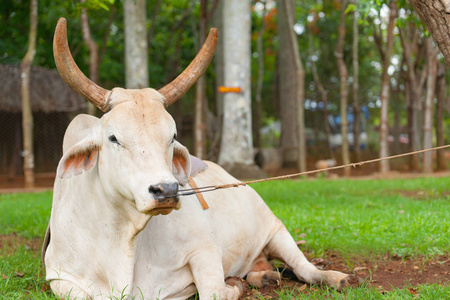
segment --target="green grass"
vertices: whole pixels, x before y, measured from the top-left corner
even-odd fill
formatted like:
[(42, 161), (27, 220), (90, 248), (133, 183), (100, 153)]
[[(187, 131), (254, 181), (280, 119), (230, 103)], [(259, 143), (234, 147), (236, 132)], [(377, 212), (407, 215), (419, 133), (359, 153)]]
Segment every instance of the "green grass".
[[(302, 248), (320, 257), (328, 250), (337, 251), (344, 256), (360, 255), (369, 256), (381, 256), (388, 251), (402, 257), (420, 255), (431, 256), (450, 252), (450, 178), (419, 178), (404, 180), (342, 180), (328, 181), (322, 180), (304, 181), (278, 181), (259, 184), (252, 186), (257, 190), (274, 212), (284, 223), (295, 239), (302, 239), (306, 241)], [(420, 200), (403, 196), (397, 191), (421, 191)], [(302, 238), (298, 236), (303, 233), (307, 235)]]
[(29, 238), (36, 237), (44, 237), (50, 215), (52, 199), (52, 192), (44, 192), (42, 193), (20, 194), (0, 194), (0, 234), (10, 234), (14, 232), (21, 236)]
[[(445, 299), (450, 299), (450, 286), (440, 286), (436, 284), (424, 285), (413, 288), (413, 293), (416, 293), (416, 298), (409, 288), (399, 289), (394, 289), (389, 292), (383, 292), (379, 291), (368, 284), (364, 284), (357, 288), (347, 289), (343, 292), (338, 292), (330, 288), (324, 288), (314, 289), (311, 291), (300, 293), (296, 289), (292, 290), (284, 289), (278, 292), (278, 300), (285, 300), (297, 299), (312, 300), (335, 299), (337, 300), (359, 299), (368, 299), (372, 300), (381, 299)], [(260, 297), (259, 299), (263, 300), (264, 298)]]
[[(307, 241), (301, 248), (317, 256), (321, 256), (327, 251), (337, 252), (351, 261), (351, 256), (362, 256), (376, 260), (387, 252), (404, 257), (417, 256), (431, 257), (437, 255), (450, 253), (450, 178), (420, 178), (404, 180), (324, 180), (274, 181), (252, 185), (261, 195), (277, 216), (282, 220), (296, 240), (302, 239)], [(0, 251), (0, 299), (57, 299), (48, 291), (43, 291), (45, 273), (39, 255), (22, 246), (13, 252), (7, 244)], [(0, 235), (6, 235), (14, 233), (27, 239), (44, 236), (50, 213), (52, 192), (45, 193), (0, 195)], [(386, 294), (382, 294), (370, 286), (362, 286), (339, 293), (329, 289), (315, 289), (299, 297), (310, 299), (412, 299), (409, 289), (397, 289)], [(450, 299), (450, 286), (420, 285), (417, 290), (422, 299)], [(281, 290), (279, 299), (292, 299), (293, 291)], [(399, 191), (410, 191), (419, 195), (420, 199), (404, 196)], [(300, 237), (303, 232), (306, 236)]]

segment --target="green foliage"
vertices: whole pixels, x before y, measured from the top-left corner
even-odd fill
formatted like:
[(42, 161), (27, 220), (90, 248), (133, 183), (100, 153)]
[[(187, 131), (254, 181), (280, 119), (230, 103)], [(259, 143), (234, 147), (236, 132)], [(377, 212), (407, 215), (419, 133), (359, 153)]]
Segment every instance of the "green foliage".
[[(88, 74), (89, 51), (82, 40), (80, 18), (81, 8), (87, 8), (92, 37), (104, 52), (99, 68), (100, 84), (106, 88), (124, 86), (124, 48), (123, 1), (107, 0), (87, 0), (83, 5), (78, 1), (40, 0), (38, 10), (38, 23), (37, 51), (33, 64), (55, 69), (52, 51), (52, 42), (55, 25), (60, 16), (68, 19), (68, 35), (70, 48), (78, 65), (84, 73)], [(147, 29), (154, 33), (149, 35), (149, 61), (150, 87), (159, 88), (168, 83), (188, 65), (198, 50), (198, 25), (200, 13), (199, 1), (172, 0), (168, 1), (147, 0)], [(295, 1), (295, 27), (299, 29), (298, 40), (301, 58), (305, 68), (305, 95), (307, 101), (317, 103), (321, 101), (311, 73), (308, 35), (312, 33), (315, 52), (314, 55), (320, 78), (328, 95), (329, 108), (332, 115), (339, 115), (339, 78), (334, 51), (336, 44), (340, 5), (340, 1)], [(378, 115), (377, 101), (379, 97), (381, 70), (380, 57), (372, 35), (382, 12), (385, 14), (389, 0), (368, 0), (347, 4), (346, 32), (344, 56), (349, 73), (349, 85), (352, 81), (352, 14), (357, 11), (359, 15), (359, 86), (358, 99), (361, 106), (370, 105), (371, 116)], [(264, 73), (262, 99), (263, 119), (272, 118), (279, 119), (277, 85), (277, 70), (276, 66), (278, 51), (277, 20), (277, 9), (271, 1), (256, 1), (253, 6), (266, 4), (266, 12), (254, 9), (252, 13), (252, 95), (255, 95), (258, 70), (257, 57), (264, 55)], [(5, 37), (0, 40), (0, 64), (19, 64), (27, 49), (29, 25), (29, 2), (22, 0), (16, 1), (1, 1), (0, 6), (0, 36)], [(396, 23), (399, 28), (413, 27), (426, 34), (425, 28), (407, 1), (398, 0), (399, 16)], [(215, 68), (207, 68), (207, 97), (210, 110), (215, 112)], [(195, 90), (191, 89), (180, 103), (182, 116), (177, 116), (179, 120), (192, 115)], [(308, 109), (305, 114), (307, 127), (323, 130), (323, 122), (317, 122), (321, 117), (321, 110)], [(263, 53), (257, 53), (256, 38), (261, 26), (265, 27), (263, 35)], [(402, 51), (400, 41), (396, 34), (393, 56), (401, 60)], [(397, 65), (393, 78), (400, 80), (400, 94), (404, 91), (403, 82), (399, 74), (400, 65)], [(391, 101), (391, 105), (398, 102), (405, 108), (404, 97), (402, 101)], [(373, 117), (369, 122), (368, 131), (372, 129)], [(108, 27), (109, 20), (113, 15), (112, 24)], [(208, 26), (213, 26), (214, 16)], [(109, 34), (105, 45), (104, 39)], [(208, 9), (213, 1), (209, 1)], [(402, 115), (403, 121), (407, 115)], [(424, 65), (419, 61), (418, 66)]]

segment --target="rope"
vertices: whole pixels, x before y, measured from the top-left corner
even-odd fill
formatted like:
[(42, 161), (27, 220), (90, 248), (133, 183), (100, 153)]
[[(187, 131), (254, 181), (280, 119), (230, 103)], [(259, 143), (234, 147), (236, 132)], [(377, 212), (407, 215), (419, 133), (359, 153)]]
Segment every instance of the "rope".
[(352, 167), (356, 168), (357, 166), (361, 166), (365, 164), (377, 162), (385, 160), (393, 159), (426, 152), (431, 151), (443, 149), (450, 147), (450, 145), (446, 145), (422, 150), (395, 155), (387, 157), (380, 158), (354, 163), (321, 169), (291, 174), (274, 177), (262, 179), (241, 182), (229, 184), (219, 185), (214, 186), (214, 190), (220, 189), (224, 189), (234, 187), (244, 186), (250, 184), (268, 181), (284, 179), (313, 174), (327, 171), (340, 169), (348, 167)]

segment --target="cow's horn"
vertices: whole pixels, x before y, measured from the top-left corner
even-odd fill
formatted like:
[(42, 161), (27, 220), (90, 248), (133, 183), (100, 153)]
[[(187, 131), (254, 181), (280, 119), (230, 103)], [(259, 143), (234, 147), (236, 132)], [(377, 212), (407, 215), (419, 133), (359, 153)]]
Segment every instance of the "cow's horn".
[(83, 74), (76, 64), (72, 56), (68, 46), (67, 35), (67, 23), (65, 18), (60, 18), (56, 26), (53, 44), (54, 59), (59, 72), (64, 81), (76, 92), (88, 100), (105, 113), (111, 108), (108, 102), (109, 91), (97, 85)]
[(166, 98), (165, 103), (166, 107), (175, 102), (184, 95), (187, 91), (203, 74), (206, 70), (213, 56), (216, 47), (218, 34), (216, 28), (211, 28), (208, 37), (200, 50), (194, 59), (182, 73), (170, 83), (158, 90)]

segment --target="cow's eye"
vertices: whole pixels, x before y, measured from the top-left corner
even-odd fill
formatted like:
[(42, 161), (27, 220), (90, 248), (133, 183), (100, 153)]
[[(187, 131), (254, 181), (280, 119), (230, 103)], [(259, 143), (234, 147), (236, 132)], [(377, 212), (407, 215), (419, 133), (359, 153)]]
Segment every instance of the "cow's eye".
[(110, 142), (115, 143), (119, 145), (120, 145), (120, 144), (115, 136), (116, 135), (110, 135), (109, 138)]
[(175, 133), (171, 142), (172, 143), (174, 143), (177, 139), (177, 134)]

